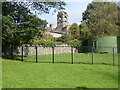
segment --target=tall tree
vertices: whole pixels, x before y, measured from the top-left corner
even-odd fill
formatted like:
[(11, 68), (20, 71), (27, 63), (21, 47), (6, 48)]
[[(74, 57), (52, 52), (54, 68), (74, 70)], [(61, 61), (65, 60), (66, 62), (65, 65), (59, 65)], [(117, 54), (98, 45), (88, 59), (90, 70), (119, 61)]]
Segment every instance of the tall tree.
[(113, 35), (111, 36), (116, 35), (114, 36), (118, 35), (118, 26), (119, 28), (118, 21), (118, 11), (117, 4), (114, 2), (94, 2), (90, 3), (87, 7), (87, 9), (83, 14), (83, 21), (86, 21), (86, 23), (91, 32), (93, 36), (108, 36)]
[(91, 37), (91, 33), (89, 28), (85, 21), (83, 22), (79, 25), (80, 34), (79, 39), (79, 40), (83, 40), (82, 41), (86, 40)]
[(119, 24), (118, 31), (119, 29), (118, 33), (119, 37), (120, 35), (120, 0), (118, 3), (118, 26)]
[(77, 23), (73, 23), (70, 27), (70, 31), (71, 39), (78, 39), (79, 35), (80, 35), (79, 26), (78, 27)]
[[(62, 6), (64, 5), (52, 2), (51, 3), (47, 2), (46, 3), (44, 2), (40, 3), (34, 2), (33, 3), (29, 2), (28, 3), (24, 2), (3, 2), (2, 5), (3, 13), (2, 32), (2, 42), (3, 40), (2, 44), (3, 46), (2, 50), (4, 54), (8, 54), (5, 52), (7, 52), (6, 50), (10, 48), (14, 48), (22, 44), (27, 44), (32, 42), (30, 41), (41, 38), (42, 34), (41, 35), (41, 31), (45, 30), (45, 25), (46, 27), (47, 23), (45, 20), (42, 20), (38, 18), (35, 15), (34, 16), (30, 10), (33, 9), (40, 10), (40, 12), (47, 13), (51, 10), (47, 10), (49, 9), (49, 7), (56, 9), (60, 9), (60, 7), (64, 7)], [(60, 5), (59, 8), (57, 8), (54, 6)]]

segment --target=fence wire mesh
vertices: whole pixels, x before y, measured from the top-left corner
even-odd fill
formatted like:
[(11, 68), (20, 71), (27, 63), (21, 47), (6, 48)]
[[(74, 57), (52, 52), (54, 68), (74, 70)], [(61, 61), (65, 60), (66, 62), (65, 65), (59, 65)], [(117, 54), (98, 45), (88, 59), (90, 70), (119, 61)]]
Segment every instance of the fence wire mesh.
[(39, 47), (37, 48), (38, 52), (37, 51), (38, 58), (38, 62), (44, 63), (44, 62), (48, 63), (46, 62), (52, 62), (52, 48), (50, 47)]
[(14, 52), (12, 57), (14, 57), (17, 61), (17, 59), (22, 61), (29, 62), (46, 63), (80, 63), (85, 64), (83, 63), (94, 64), (103, 64), (114, 65), (118, 65), (118, 53), (119, 55), (118, 50), (119, 52), (118, 48), (114, 47), (96, 47), (96, 48), (84, 46), (85, 47), (81, 46), (77, 47), (65, 46), (60, 46), (48, 47), (36, 46), (38, 47), (32, 46), (22, 46), (17, 49), (17, 51), (13, 50)]
[(71, 61), (71, 47), (64, 47), (60, 46), (62, 47), (54, 47), (54, 50), (55, 62), (60, 63), (70, 63)]

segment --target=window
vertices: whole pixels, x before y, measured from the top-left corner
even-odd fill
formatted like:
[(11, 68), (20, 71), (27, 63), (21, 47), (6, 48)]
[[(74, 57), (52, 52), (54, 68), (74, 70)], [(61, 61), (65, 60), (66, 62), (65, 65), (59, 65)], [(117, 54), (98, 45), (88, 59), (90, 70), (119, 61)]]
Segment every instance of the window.
[(65, 16), (65, 19), (67, 19), (67, 16)]
[(60, 20), (63, 18), (60, 16), (59, 19)]

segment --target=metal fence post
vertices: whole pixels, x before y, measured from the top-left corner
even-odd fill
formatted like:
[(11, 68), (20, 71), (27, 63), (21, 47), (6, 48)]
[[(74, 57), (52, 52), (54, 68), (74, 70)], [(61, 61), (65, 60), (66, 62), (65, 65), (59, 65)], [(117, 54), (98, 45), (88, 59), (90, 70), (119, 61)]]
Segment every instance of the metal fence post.
[(113, 67), (114, 65), (114, 47), (113, 49)]
[(73, 51), (73, 47), (71, 47), (71, 56), (72, 62), (71, 62), (73, 65), (74, 61)]
[(21, 55), (22, 53), (21, 57), (21, 61), (23, 61), (23, 45), (22, 47), (22, 51)]
[(54, 45), (52, 48), (52, 63), (54, 63)]
[(38, 62), (37, 53), (37, 46), (35, 47), (36, 51), (36, 64)]
[(94, 62), (94, 56), (93, 47), (92, 50), (92, 65)]

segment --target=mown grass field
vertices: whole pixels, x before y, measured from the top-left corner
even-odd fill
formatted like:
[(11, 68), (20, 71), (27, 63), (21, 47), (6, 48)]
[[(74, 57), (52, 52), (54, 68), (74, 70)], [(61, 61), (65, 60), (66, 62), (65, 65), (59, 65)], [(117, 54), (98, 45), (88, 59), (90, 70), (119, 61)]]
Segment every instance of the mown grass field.
[[(38, 63), (24, 62), (12, 60), (2, 60), (2, 87), (5, 88), (118, 88), (118, 66), (107, 65), (101, 64), (78, 64), (60, 63)], [(68, 57), (66, 57), (66, 60), (70, 58)], [(63, 57), (58, 57), (61, 58)]]

